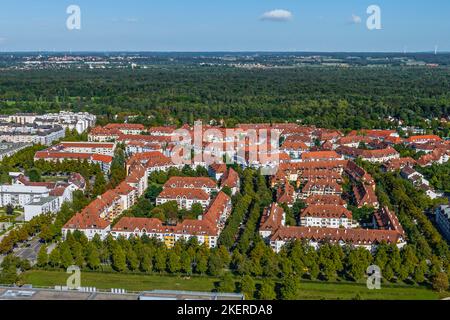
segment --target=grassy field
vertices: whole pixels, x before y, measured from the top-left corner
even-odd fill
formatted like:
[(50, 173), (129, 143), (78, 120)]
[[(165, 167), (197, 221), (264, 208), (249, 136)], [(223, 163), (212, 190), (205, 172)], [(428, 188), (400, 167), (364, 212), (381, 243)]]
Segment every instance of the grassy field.
[[(438, 299), (444, 297), (429, 289), (423, 287), (391, 285), (382, 285), (381, 290), (370, 290), (366, 288), (365, 284), (345, 283), (334, 283), (302, 281), (301, 287), (302, 289), (298, 300), (317, 299), (317, 300), (324, 299), (354, 299), (357, 295), (362, 299), (370, 299), (377, 300), (381, 299), (396, 300), (409, 300), (416, 299), (423, 300)], [(204, 277), (190, 277), (155, 275), (140, 275), (124, 274), (104, 273), (82, 272), (81, 277), (81, 282), (82, 286), (89, 286), (96, 287), (100, 289), (121, 288), (131, 291), (141, 291), (159, 289), (200, 291), (213, 291), (218, 278)], [(32, 284), (36, 286), (47, 286), (64, 285), (69, 274), (59, 271), (49, 271), (34, 270), (24, 273), (24, 282), (28, 284)]]

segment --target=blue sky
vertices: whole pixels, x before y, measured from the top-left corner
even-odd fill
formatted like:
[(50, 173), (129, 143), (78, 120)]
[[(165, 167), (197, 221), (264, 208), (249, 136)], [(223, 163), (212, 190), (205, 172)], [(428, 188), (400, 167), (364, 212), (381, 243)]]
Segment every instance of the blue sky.
[[(265, 0), (99, 0), (3, 0), (0, 9), (0, 51), (34, 51), (38, 50), (59, 51), (259, 51), (404, 51), (432, 51), (437, 44), (440, 51), (450, 51), (450, 1), (446, 0)], [(66, 27), (66, 7), (76, 3), (81, 9), (81, 30), (69, 31)], [(367, 6), (377, 4), (381, 9), (382, 29), (370, 31), (366, 28)], [(277, 9), (287, 10), (292, 15), (291, 19), (280, 21), (261, 18), (264, 14)]]

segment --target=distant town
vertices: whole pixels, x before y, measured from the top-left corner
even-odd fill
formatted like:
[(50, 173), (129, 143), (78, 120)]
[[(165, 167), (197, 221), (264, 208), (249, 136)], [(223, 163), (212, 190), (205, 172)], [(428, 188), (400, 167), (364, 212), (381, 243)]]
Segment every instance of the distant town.
[(395, 66), (418, 67), (431, 67), (448, 66), (450, 62), (450, 54), (446, 53), (435, 54), (431, 53), (399, 53), (395, 54), (375, 53), (371, 54), (367, 53), (331, 53), (327, 54), (310, 52), (274, 53), (259, 52), (239, 53), (228, 52), (206, 53), (190, 53), (138, 52), (134, 53), (126, 52), (122, 53), (118, 52), (105, 53), (87, 52), (74, 53), (70, 52), (53, 52), (19, 53), (0, 53), (0, 69), (21, 70), (70, 69), (136, 69), (141, 68), (145, 69), (157, 66), (181, 66), (228, 67), (244, 69), (273, 69), (294, 68), (312, 66), (337, 67), (380, 67)]

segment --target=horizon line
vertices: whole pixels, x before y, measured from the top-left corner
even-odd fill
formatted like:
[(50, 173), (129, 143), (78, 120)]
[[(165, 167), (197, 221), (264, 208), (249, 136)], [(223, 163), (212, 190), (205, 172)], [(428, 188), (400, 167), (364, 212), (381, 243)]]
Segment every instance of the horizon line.
[(228, 50), (214, 50), (210, 51), (206, 50), (139, 50), (70, 50), (28, 50), (6, 51), (0, 51), (0, 54), (23, 53), (69, 53), (73, 54), (80, 53), (320, 53), (335, 54), (339, 53), (354, 54), (379, 53), (386, 54), (402, 54), (406, 55), (411, 54), (431, 54), (435, 55), (444, 54), (449, 54), (450, 51), (441, 51), (436, 53), (433, 51), (412, 51), (408, 52), (400, 51), (319, 51), (309, 50), (305, 51), (295, 50)]

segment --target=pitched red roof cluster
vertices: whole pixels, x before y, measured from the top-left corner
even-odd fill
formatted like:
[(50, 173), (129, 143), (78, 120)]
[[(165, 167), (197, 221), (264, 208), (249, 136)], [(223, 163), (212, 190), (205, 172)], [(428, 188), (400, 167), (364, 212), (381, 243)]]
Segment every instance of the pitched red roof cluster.
[(368, 129), (365, 129), (361, 130), (354, 130), (349, 133), (348, 136), (354, 136), (358, 135), (365, 136), (373, 138), (379, 138), (384, 139), (390, 136), (394, 136), (397, 132), (394, 130), (384, 130), (374, 129), (372, 130)]
[(397, 216), (392, 212), (390, 211), (388, 207), (384, 207), (374, 213), (375, 222), (376, 222), (379, 229), (396, 231), (403, 237), (405, 237), (405, 232), (399, 221)]
[(69, 178), (68, 181), (68, 182), (73, 184), (77, 186), (78, 188), (83, 189), (85, 188), (86, 184), (86, 182), (84, 178), (81, 174), (77, 173), (72, 173)]
[(120, 123), (119, 123), (109, 123), (103, 128), (107, 129), (112, 130), (110, 129), (125, 130), (136, 130), (145, 131), (145, 126), (141, 124)]
[(334, 140), (339, 138), (343, 135), (342, 134), (340, 131), (336, 130), (331, 130), (319, 128), (314, 133), (318, 138), (321, 141)]
[(281, 226), (284, 219), (285, 212), (284, 212), (283, 208), (276, 203), (272, 203), (270, 207), (264, 209), (263, 214), (261, 218), (260, 225), (259, 229), (263, 231), (269, 231), (274, 232)]
[(113, 159), (112, 156), (96, 154), (86, 153), (76, 153), (66, 152), (52, 151), (44, 150), (36, 152), (34, 159), (39, 160), (68, 160), (81, 161), (85, 160), (90, 161), (97, 161), (107, 163), (111, 163)]
[(419, 135), (417, 136), (411, 136), (405, 140), (407, 141), (405, 142), (412, 143), (431, 142), (441, 142), (442, 140), (443, 139), (436, 135)]
[(365, 159), (377, 159), (386, 157), (391, 156), (395, 156), (399, 154), (394, 148), (390, 147), (389, 147), (382, 149), (370, 149), (372, 150), (364, 149), (360, 149), (352, 147), (344, 146), (339, 146), (336, 150), (337, 153), (350, 157), (354, 158), (361, 157)]
[(393, 223), (396, 227), (389, 230), (368, 229), (356, 228), (352, 229), (336, 228), (305, 227), (297, 226), (286, 226), (282, 225), (282, 218), (284, 214), (284, 210), (276, 204), (272, 204), (270, 207), (265, 209), (261, 220), (260, 231), (271, 231), (270, 240), (287, 242), (295, 239), (300, 240), (304, 239), (319, 242), (325, 241), (349, 243), (356, 245), (368, 245), (377, 244), (383, 242), (396, 244), (406, 237), (401, 226), (396, 219), (395, 215), (389, 212), (391, 218), (395, 220)]
[(365, 185), (366, 184), (357, 184), (353, 186), (353, 193), (354, 193), (357, 205), (359, 208), (367, 205), (368, 206), (372, 206), (377, 207), (378, 205), (378, 199), (374, 190), (373, 187)]
[(79, 230), (94, 229), (98, 229), (103, 230), (110, 226), (110, 222), (99, 217), (99, 215), (90, 211), (85, 211), (78, 213), (74, 216), (64, 225), (63, 229), (74, 229)]
[(305, 143), (301, 141), (297, 141), (285, 140), (279, 149), (289, 151), (293, 150), (298, 151), (306, 151), (309, 149)]
[(176, 126), (159, 126), (157, 127), (150, 127), (147, 131), (152, 135), (158, 134), (162, 134), (171, 135), (176, 130)]
[(382, 166), (388, 171), (393, 171), (402, 169), (407, 166), (412, 167), (413, 167), (417, 164), (416, 160), (410, 157), (402, 157), (404, 158), (392, 159), (390, 160)]
[[(143, 179), (145, 179), (146, 173), (145, 169), (138, 163), (131, 165), (125, 181), (121, 182), (114, 190), (108, 190), (100, 196), (94, 200), (79, 213), (70, 219), (63, 228), (66, 229), (99, 229), (103, 230), (110, 225), (110, 222), (124, 209), (119, 206), (121, 200), (121, 196), (128, 195), (137, 190), (131, 185), (138, 183)], [(104, 216), (104, 212), (112, 208), (114, 216)]]
[(304, 227), (297, 226), (295, 227), (281, 227), (270, 237), (271, 241), (286, 241), (307, 239), (319, 242), (324, 241), (350, 243), (356, 245), (367, 245), (378, 244), (382, 242), (397, 244), (403, 238), (400, 232), (388, 230), (378, 230), (358, 228), (354, 229), (332, 228)]
[(429, 153), (422, 156), (418, 159), (417, 164), (418, 164), (423, 167), (424, 166), (432, 165), (433, 163), (439, 161), (442, 157), (446, 156), (444, 155), (450, 156), (450, 149), (438, 148)]
[(131, 166), (136, 163), (139, 163), (143, 165), (147, 168), (154, 167), (163, 167), (172, 166), (173, 164), (172, 160), (158, 151), (153, 151), (151, 152), (137, 153), (132, 156), (127, 162), (127, 169)]
[(201, 220), (187, 219), (175, 225), (164, 225), (159, 219), (153, 218), (147, 218), (125, 217), (121, 218), (118, 222), (112, 229), (113, 232), (135, 232), (158, 233), (166, 234), (169, 233), (178, 234), (197, 235), (217, 236), (223, 226), (220, 220), (221, 215), (229, 210), (231, 205), (231, 200), (227, 195), (220, 191), (212, 202)]
[(136, 190), (135, 188), (129, 185), (126, 181), (123, 181), (114, 189), (117, 194), (122, 195), (127, 195)]
[(334, 151), (317, 151), (313, 152), (306, 152), (302, 154), (301, 159), (304, 161), (322, 161), (337, 160), (341, 159), (341, 156)]
[(340, 173), (335, 171), (320, 169), (309, 169), (304, 171), (301, 175), (298, 180), (302, 181), (306, 181), (324, 179), (338, 181), (340, 181), (342, 178)]
[(340, 193), (342, 192), (342, 188), (339, 184), (332, 180), (322, 179), (317, 179), (319, 180), (314, 180), (308, 181), (305, 185), (302, 190), (303, 193), (309, 192), (315, 190), (323, 190), (328, 189), (332, 190), (336, 193)]
[(163, 188), (216, 188), (217, 186), (216, 182), (210, 178), (206, 177), (172, 177), (164, 184)]
[(368, 137), (364, 136), (352, 135), (348, 136), (345, 136), (340, 138), (336, 143), (336, 144), (341, 145), (345, 145), (359, 143), (368, 143), (372, 141), (372, 139)]
[(92, 128), (89, 134), (91, 135), (100, 136), (113, 136), (117, 137), (122, 133), (117, 129), (107, 129), (103, 127), (99, 126)]
[(293, 135), (288, 136), (283, 143), (297, 143), (302, 142), (306, 147), (306, 143), (311, 143), (312, 139), (310, 135), (297, 134), (293, 134)]
[(352, 161), (348, 161), (346, 168), (345, 166), (345, 171), (353, 180), (363, 182), (361, 183), (373, 186), (375, 185), (375, 182), (372, 176), (366, 172), (363, 168), (359, 167), (356, 163)]
[(278, 188), (277, 191), (277, 203), (285, 203), (289, 205), (293, 205), (295, 202), (295, 190), (293, 186), (286, 180), (284, 185)]
[(216, 162), (210, 165), (210, 169), (216, 174), (223, 174), (227, 171), (227, 167), (226, 164), (222, 163), (218, 163)]
[(165, 188), (158, 196), (158, 198), (167, 199), (171, 199), (184, 198), (192, 200), (208, 200), (209, 196), (206, 192), (201, 189), (196, 189), (176, 188)]
[[(300, 181), (303, 174), (308, 175), (308, 172), (322, 171), (333, 172), (341, 172), (347, 164), (349, 160), (335, 160), (331, 161), (321, 161), (299, 162), (281, 163), (278, 168), (278, 170), (275, 175), (270, 178), (271, 185), (274, 186), (281, 183), (288, 179), (290, 174), (295, 174), (300, 175)], [(331, 175), (328, 179), (332, 179)]]
[(388, 137), (384, 139), (384, 143), (385, 142), (389, 144), (400, 144), (404, 142), (404, 140), (402, 138), (393, 136), (388, 136)]
[(326, 218), (330, 219), (331, 218), (338, 219), (344, 217), (348, 219), (352, 219), (352, 213), (343, 206), (334, 204), (314, 204), (310, 205), (306, 208), (300, 213), (300, 217), (307, 217)]
[(61, 146), (63, 148), (92, 148), (92, 149), (96, 148), (113, 149), (115, 145), (114, 143), (94, 142), (62, 142), (57, 146)]
[(172, 138), (169, 136), (144, 135), (142, 135), (126, 134), (122, 134), (118, 136), (117, 141), (122, 143), (129, 144), (127, 143), (132, 142), (134, 143), (138, 141), (141, 142), (153, 143), (166, 144), (170, 143)]
[(345, 206), (346, 204), (345, 200), (343, 199), (338, 195), (312, 195), (305, 199), (305, 202), (308, 206), (313, 205), (318, 205), (322, 204), (327, 205), (336, 205)]
[(221, 187), (225, 187), (234, 188), (238, 187), (240, 178), (239, 177), (238, 173), (232, 168), (229, 168), (222, 176), (220, 180), (220, 183)]

